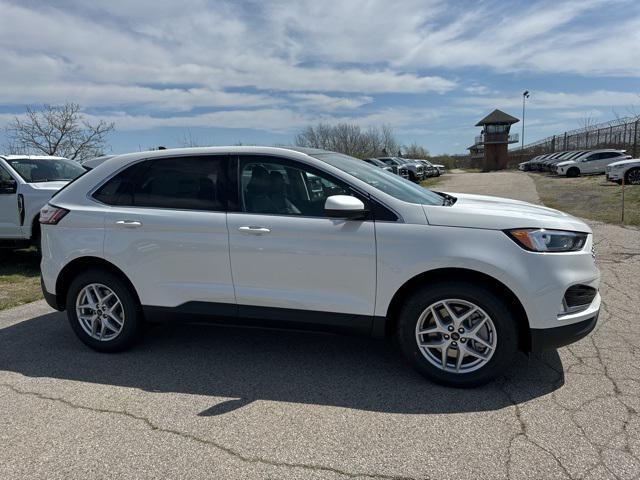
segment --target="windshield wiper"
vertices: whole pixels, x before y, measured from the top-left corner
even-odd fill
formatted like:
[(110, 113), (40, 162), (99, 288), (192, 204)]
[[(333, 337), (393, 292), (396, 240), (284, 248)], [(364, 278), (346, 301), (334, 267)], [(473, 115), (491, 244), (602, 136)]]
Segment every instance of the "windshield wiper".
[(433, 191), (433, 193), (435, 193), (443, 197), (443, 201), (442, 206), (450, 206), (454, 205), (457, 200), (457, 198), (442, 192)]

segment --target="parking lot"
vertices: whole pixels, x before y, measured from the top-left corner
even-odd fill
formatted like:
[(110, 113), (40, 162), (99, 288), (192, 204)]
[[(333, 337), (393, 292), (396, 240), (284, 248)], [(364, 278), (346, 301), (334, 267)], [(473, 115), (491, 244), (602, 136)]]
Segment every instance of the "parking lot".
[[(637, 478), (640, 474), (640, 292), (640, 230), (591, 221), (602, 278), (603, 309), (596, 332), (570, 347), (530, 357), (520, 355), (505, 377), (483, 388), (463, 391), (445, 388), (427, 382), (409, 368), (392, 345), (376, 340), (319, 334), (198, 326), (153, 327), (139, 347), (121, 354), (108, 355), (91, 352), (75, 338), (62, 314), (53, 311), (41, 301), (0, 312), (0, 478), (379, 478), (452, 479), (463, 478)], [(488, 174), (451, 174), (438, 184), (438, 190), (499, 195), (539, 203), (534, 180), (522, 173), (504, 172)]]

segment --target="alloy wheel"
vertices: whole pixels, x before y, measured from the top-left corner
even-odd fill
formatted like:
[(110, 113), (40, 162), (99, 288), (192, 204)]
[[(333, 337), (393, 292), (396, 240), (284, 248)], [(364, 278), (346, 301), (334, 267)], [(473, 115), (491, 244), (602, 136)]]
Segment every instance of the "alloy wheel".
[(415, 336), (420, 352), (434, 366), (447, 372), (456, 373), (467, 373), (478, 370), (488, 363), (496, 350), (497, 342), (497, 333), (494, 323), (490, 317), (483, 309), (469, 301), (458, 299), (446, 299), (435, 302), (425, 309), (420, 316), (416, 325)]
[(92, 283), (82, 288), (78, 294), (76, 301), (76, 312), (78, 320), (85, 333), (95, 340), (104, 341), (110, 341), (117, 337), (122, 331), (125, 320), (125, 313), (122, 303), (114, 291), (102, 284), (96, 283)]
[(636, 185), (640, 185), (640, 169), (633, 169), (627, 173), (627, 183), (629, 184)]

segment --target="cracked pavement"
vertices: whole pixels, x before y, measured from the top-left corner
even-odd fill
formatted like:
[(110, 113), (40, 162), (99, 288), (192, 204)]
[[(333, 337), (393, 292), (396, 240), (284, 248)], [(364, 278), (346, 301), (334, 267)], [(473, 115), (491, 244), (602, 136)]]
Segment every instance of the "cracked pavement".
[[(0, 313), (0, 478), (120, 478), (393, 479), (521, 478), (640, 479), (640, 331), (640, 230), (589, 221), (593, 228), (602, 280), (603, 309), (595, 332), (574, 345), (529, 358), (520, 354), (504, 378), (482, 388), (463, 391), (434, 386), (412, 371), (391, 344), (375, 340), (308, 333), (226, 328), (196, 325), (153, 327), (135, 350), (115, 355), (93, 353), (75, 339), (63, 315), (38, 302)], [(525, 174), (506, 173), (449, 175), (438, 189), (497, 195), (539, 202), (532, 180)]]

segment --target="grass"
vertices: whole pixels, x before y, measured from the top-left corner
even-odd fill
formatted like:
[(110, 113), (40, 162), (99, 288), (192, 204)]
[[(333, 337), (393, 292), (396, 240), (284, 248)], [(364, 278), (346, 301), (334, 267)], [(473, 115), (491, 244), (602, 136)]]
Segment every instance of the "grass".
[[(603, 175), (572, 178), (560, 177), (537, 174), (530, 174), (535, 182), (538, 193), (542, 201), (546, 206), (564, 211), (576, 216), (614, 224), (621, 224), (621, 203), (622, 191), (621, 186), (611, 182), (607, 182)], [(640, 186), (627, 186), (625, 188), (625, 225), (631, 225), (640, 226)]]
[(0, 249), (0, 310), (28, 303), (42, 298), (42, 294), (40, 284), (39, 256), (34, 249), (24, 250), (8, 250)]
[(443, 180), (443, 176), (439, 176), (435, 177), (431, 177), (421, 181), (420, 185), (426, 188), (432, 188), (436, 186), (439, 182)]

